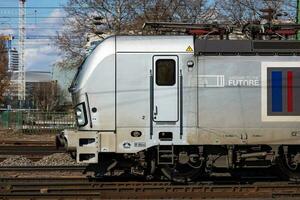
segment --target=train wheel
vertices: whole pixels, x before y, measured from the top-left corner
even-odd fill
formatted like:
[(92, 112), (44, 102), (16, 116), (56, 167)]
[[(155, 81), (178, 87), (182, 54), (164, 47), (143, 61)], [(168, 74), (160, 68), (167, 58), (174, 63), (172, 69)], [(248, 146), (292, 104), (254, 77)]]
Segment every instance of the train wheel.
[(165, 176), (170, 180), (177, 182), (187, 182), (195, 180), (204, 174), (204, 164), (200, 164), (199, 166), (191, 166), (187, 164), (178, 164), (174, 165), (165, 165), (161, 166), (161, 170), (164, 176)]
[(297, 147), (289, 146), (290, 147), (285, 146), (287, 147), (281, 147), (279, 151), (279, 155), (280, 155), (277, 159), (277, 163), (279, 168), (282, 173), (279, 176), (285, 179), (295, 180), (299, 180), (300, 178), (300, 165), (298, 160), (300, 159), (299, 157), (300, 155), (298, 151), (299, 151)]
[[(192, 181), (196, 179), (200, 176), (204, 174), (204, 172), (206, 164), (206, 159), (203, 152), (203, 147), (186, 147), (182, 146), (180, 147), (174, 147), (173, 152), (172, 154), (165, 154), (158, 156), (160, 160), (161, 159), (168, 158), (168, 162), (172, 161), (171, 164), (164, 164), (158, 165), (159, 168), (163, 175), (168, 179), (177, 182), (187, 182)], [(166, 163), (166, 160), (163, 161)], [(172, 160), (169, 159), (171, 158)]]

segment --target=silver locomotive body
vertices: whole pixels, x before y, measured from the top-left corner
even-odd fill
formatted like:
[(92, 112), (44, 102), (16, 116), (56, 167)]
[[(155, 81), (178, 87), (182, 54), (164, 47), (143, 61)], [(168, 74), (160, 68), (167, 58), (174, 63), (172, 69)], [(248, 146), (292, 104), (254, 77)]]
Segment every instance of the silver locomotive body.
[[(103, 41), (84, 62), (78, 71), (71, 88), (77, 121), (79, 127), (77, 131), (64, 131), (64, 136), (69, 150), (76, 151), (77, 162), (96, 163), (101, 163), (99, 155), (108, 153), (125, 154), (136, 154), (152, 148), (167, 146), (195, 146), (203, 148), (207, 146), (214, 147), (222, 146), (226, 148), (226, 156), (229, 157), (231, 147), (238, 146), (250, 146), (269, 145), (271, 150), (241, 151), (245, 158), (260, 157), (271, 154), (277, 156), (279, 150), (271, 148), (286, 145), (300, 145), (300, 114), (297, 109), (299, 104), (297, 92), (299, 85), (293, 86), (292, 101), (286, 85), (287, 79), (284, 75), (281, 81), (283, 90), (277, 89), (280, 81), (276, 82), (274, 77), (279, 70), (283, 73), (294, 72), (294, 83), (298, 84), (298, 73), (297, 69), (300, 65), (300, 58), (287, 49), (282, 50), (287, 54), (281, 55), (274, 53), (271, 48), (256, 53), (252, 45), (249, 51), (244, 49), (243, 44), (230, 46), (230, 41), (213, 48), (202, 46), (210, 43), (195, 41), (192, 36), (113, 36)], [(186, 154), (191, 160), (189, 153), (185, 154), (180, 151), (177, 157), (172, 157), (170, 163), (177, 159), (182, 163)], [(294, 108), (293, 112), (285, 111), (292, 102)], [(282, 105), (282, 112), (276, 112), (273, 108)], [(237, 160), (237, 155), (228, 160)], [(282, 101), (274, 99), (282, 97)]]

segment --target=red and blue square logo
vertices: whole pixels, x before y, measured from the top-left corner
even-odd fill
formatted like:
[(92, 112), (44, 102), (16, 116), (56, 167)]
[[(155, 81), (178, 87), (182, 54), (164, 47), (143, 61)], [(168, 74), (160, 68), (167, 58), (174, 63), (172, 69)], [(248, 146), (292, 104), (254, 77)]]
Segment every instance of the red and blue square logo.
[(296, 116), (300, 115), (300, 67), (268, 67), (267, 70), (267, 116)]

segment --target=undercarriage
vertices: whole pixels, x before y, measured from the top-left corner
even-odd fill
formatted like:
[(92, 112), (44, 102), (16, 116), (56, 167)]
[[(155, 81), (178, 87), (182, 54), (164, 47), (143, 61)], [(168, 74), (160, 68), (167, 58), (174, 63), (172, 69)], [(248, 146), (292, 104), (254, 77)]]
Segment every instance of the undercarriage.
[[(250, 169), (272, 169), (275, 174), (282, 178), (296, 180), (300, 178), (300, 146), (292, 146), (276, 145), (272, 146), (264, 145), (226, 145), (214, 146), (158, 146), (133, 154), (100, 153), (98, 164), (93, 164), (96, 177), (131, 175), (149, 180), (156, 179), (160, 179), (170, 180), (176, 182), (187, 182), (199, 180), (217, 173), (228, 173), (235, 177), (241, 176), (245, 172)], [(259, 173), (259, 170), (255, 172)]]

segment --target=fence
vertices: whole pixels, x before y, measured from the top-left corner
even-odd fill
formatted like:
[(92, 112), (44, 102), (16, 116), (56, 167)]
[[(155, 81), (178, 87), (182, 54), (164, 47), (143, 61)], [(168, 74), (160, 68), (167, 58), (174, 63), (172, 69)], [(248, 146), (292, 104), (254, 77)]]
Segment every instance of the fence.
[(0, 113), (0, 128), (7, 129), (21, 130), (24, 132), (56, 132), (60, 131), (64, 129), (74, 129), (76, 126), (74, 115), (73, 113), (61, 112), (49, 112), (27, 111), (4, 111)]

